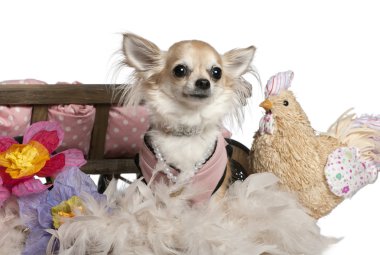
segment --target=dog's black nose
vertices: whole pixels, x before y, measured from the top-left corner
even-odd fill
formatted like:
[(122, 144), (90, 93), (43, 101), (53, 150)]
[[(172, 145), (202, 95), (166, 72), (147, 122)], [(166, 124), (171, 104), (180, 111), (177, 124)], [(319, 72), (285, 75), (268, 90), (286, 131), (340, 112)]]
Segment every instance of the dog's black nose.
[(210, 88), (210, 84), (209, 80), (205, 79), (199, 79), (195, 82), (195, 86), (200, 89), (205, 90), (206, 90)]

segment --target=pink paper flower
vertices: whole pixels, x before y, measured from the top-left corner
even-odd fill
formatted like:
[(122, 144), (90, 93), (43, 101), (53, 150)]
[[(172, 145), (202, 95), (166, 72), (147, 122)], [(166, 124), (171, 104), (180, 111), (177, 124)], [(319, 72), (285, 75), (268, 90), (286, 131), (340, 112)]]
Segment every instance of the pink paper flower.
[(32, 124), (26, 131), (21, 145), (11, 137), (0, 137), (0, 206), (12, 194), (18, 197), (41, 192), (49, 188), (51, 186), (42, 184), (40, 180), (35, 178), (35, 176), (42, 177), (54, 177), (59, 173), (67, 166), (75, 166), (79, 167), (86, 163), (82, 152), (77, 149), (70, 149), (54, 155), (52, 155), (53, 151), (59, 147), (63, 140), (64, 132), (57, 122), (43, 121)]

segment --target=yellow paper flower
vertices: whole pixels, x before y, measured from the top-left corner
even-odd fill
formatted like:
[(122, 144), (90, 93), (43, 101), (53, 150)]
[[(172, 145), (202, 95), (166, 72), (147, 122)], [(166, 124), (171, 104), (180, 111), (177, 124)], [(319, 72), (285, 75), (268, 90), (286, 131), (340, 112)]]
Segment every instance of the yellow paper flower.
[(13, 179), (18, 179), (23, 177), (30, 176), (40, 171), (44, 166), (46, 162), (50, 157), (48, 150), (44, 146), (38, 142), (33, 140), (26, 144), (15, 144), (11, 145), (8, 149), (0, 154), (0, 166), (6, 167), (5, 172), (9, 174)]
[(56, 206), (51, 208), (51, 212), (53, 220), (53, 226), (57, 229), (64, 223), (64, 219), (66, 218), (70, 218), (75, 217), (78, 212), (82, 214), (84, 210), (83, 204), (81, 200), (78, 196), (72, 196), (71, 198), (62, 202)]

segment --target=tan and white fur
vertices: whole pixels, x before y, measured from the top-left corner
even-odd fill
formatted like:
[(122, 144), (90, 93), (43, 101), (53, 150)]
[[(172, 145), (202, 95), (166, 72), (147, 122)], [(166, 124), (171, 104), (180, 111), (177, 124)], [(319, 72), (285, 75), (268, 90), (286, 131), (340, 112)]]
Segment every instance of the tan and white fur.
[[(195, 163), (203, 158), (208, 148), (214, 144), (218, 135), (221, 131), (222, 120), (229, 115), (239, 116), (241, 107), (246, 103), (246, 99), (251, 95), (251, 85), (241, 76), (252, 71), (250, 66), (255, 50), (255, 46), (239, 49), (235, 49), (221, 55), (210, 45), (202, 41), (195, 40), (181, 41), (174, 44), (166, 51), (162, 51), (153, 43), (134, 34), (126, 33), (123, 42), (124, 63), (128, 66), (134, 68), (133, 81), (131, 85), (125, 86), (124, 97), (126, 105), (136, 105), (143, 100), (150, 112), (150, 119), (151, 129), (147, 134), (154, 143), (159, 145), (161, 151), (167, 163), (182, 171), (180, 179), (190, 175)], [(181, 135), (181, 132), (192, 134), (190, 135)]]

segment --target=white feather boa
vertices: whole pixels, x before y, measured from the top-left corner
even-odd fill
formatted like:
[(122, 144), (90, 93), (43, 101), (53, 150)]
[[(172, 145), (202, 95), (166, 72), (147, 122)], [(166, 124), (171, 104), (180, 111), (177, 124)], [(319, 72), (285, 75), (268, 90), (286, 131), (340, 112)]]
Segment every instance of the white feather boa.
[(0, 208), (0, 254), (21, 254), (24, 244), (26, 237), (25, 231), (24, 233), (23, 228), (21, 220), (18, 214), (18, 205), (15, 199), (11, 198)]
[(315, 220), (308, 216), (297, 202), (293, 195), (279, 190), (277, 184), (277, 178), (269, 173), (252, 175), (243, 182), (237, 182), (230, 187), (225, 197), (221, 200), (212, 200), (208, 203), (196, 206), (190, 206), (185, 199), (195, 191), (185, 190), (177, 197), (171, 197), (167, 186), (159, 183), (150, 189), (140, 180), (135, 181), (132, 185), (121, 191), (117, 191), (115, 182), (112, 182), (107, 191), (108, 200), (106, 204), (100, 204), (90, 198), (86, 199), (86, 216), (75, 217), (61, 226), (58, 230), (49, 230), (53, 235), (50, 245), (50, 249), (55, 238), (60, 242), (59, 254), (186, 254), (236, 254), (240, 255), (249, 254), (321, 254), (335, 239), (323, 237), (320, 232)]

